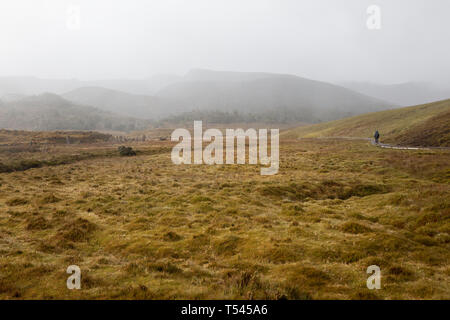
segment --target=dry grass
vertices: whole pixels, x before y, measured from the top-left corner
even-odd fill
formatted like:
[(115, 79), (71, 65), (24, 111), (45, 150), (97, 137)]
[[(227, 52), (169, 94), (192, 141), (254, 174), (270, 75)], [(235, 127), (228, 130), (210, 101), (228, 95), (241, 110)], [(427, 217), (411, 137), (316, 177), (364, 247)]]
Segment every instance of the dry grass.
[[(144, 299), (322, 299), (450, 299), (450, 198), (449, 173), (450, 153), (442, 151), (403, 151), (374, 148), (365, 142), (301, 140), (281, 142), (281, 166), (278, 176), (260, 176), (258, 167), (253, 165), (177, 166), (170, 161), (170, 142), (154, 142), (132, 146), (139, 154), (135, 157), (106, 156), (89, 158), (69, 163), (0, 174), (0, 299), (36, 298), (53, 299), (85, 298)], [(366, 268), (373, 264), (379, 265), (382, 273), (382, 289), (374, 292), (366, 288)], [(66, 268), (73, 263), (82, 269), (82, 290), (66, 289)], [(91, 153), (101, 152), (92, 147)]]

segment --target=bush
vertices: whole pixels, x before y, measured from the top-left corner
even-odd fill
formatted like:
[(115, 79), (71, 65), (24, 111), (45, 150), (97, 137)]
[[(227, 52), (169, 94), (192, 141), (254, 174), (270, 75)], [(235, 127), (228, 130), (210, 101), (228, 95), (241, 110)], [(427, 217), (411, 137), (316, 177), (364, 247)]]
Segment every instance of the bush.
[(121, 156), (135, 156), (136, 154), (136, 152), (130, 147), (120, 146), (118, 149), (119, 152)]

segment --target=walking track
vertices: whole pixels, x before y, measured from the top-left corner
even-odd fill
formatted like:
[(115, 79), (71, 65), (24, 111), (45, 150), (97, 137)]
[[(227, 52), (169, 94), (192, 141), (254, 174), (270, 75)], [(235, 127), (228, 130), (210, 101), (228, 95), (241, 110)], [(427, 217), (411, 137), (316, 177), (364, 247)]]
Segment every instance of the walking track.
[(337, 137), (331, 137), (309, 138), (299, 138), (299, 140), (302, 139), (329, 139), (350, 140), (357, 140), (370, 141), (372, 145), (378, 147), (391, 149), (406, 150), (450, 150), (450, 147), (420, 147), (400, 146), (382, 143), (375, 143), (374, 139), (369, 138), (357, 137), (351, 137), (339, 136)]

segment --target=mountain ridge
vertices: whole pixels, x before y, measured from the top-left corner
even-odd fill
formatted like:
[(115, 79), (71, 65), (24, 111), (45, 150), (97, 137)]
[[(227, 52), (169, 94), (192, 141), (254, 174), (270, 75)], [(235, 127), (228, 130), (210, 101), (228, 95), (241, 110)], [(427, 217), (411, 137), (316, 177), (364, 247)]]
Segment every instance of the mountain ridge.
[[(77, 104), (93, 106), (105, 111), (109, 111), (124, 116), (146, 119), (159, 120), (170, 119), (174, 116), (197, 110), (204, 114), (214, 112), (228, 113), (237, 111), (243, 115), (242, 119), (258, 119), (258, 121), (301, 122), (313, 123), (337, 119), (363, 113), (391, 108), (396, 105), (330, 83), (299, 77), (295, 75), (258, 72), (215, 71), (204, 69), (192, 69), (181, 78), (173, 79), (152, 95), (139, 95), (95, 85), (85, 86), (66, 91), (61, 94), (65, 99)], [(82, 84), (76, 80), (68, 80), (59, 84), (59, 89)], [(0, 77), (0, 93), (2, 80)], [(45, 87), (45, 80), (41, 87)]]
[[(169, 100), (174, 105), (181, 109), (183, 104), (188, 109), (231, 111), (236, 110), (248, 112), (269, 111), (284, 109), (291, 111), (294, 117), (298, 111), (302, 111), (309, 122), (315, 119), (326, 120), (371, 111), (390, 108), (394, 106), (379, 99), (373, 98), (333, 84), (308, 79), (292, 75), (280, 74), (235, 72), (224, 71), (194, 70), (187, 74), (185, 80), (170, 85), (157, 92), (156, 96)], [(298, 118), (294, 120), (306, 121)]]

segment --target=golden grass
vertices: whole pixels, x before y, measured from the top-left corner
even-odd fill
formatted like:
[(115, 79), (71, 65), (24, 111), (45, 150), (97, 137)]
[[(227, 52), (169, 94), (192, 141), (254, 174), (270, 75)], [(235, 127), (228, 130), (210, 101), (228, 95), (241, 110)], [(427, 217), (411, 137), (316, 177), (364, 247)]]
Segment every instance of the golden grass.
[[(170, 142), (155, 142), (132, 145), (139, 152), (135, 158), (108, 154), (69, 163), (0, 174), (0, 299), (58, 299), (307, 299), (450, 299), (450, 198), (449, 173), (450, 153), (442, 151), (406, 151), (375, 148), (366, 142), (351, 141), (287, 140), (281, 142), (279, 174), (272, 176), (260, 176), (258, 167), (253, 165), (173, 165), (170, 159)], [(73, 263), (81, 267), (82, 273), (82, 290), (66, 289), (66, 268)], [(366, 268), (373, 264), (379, 265), (382, 273), (382, 289), (373, 291), (366, 288)]]

